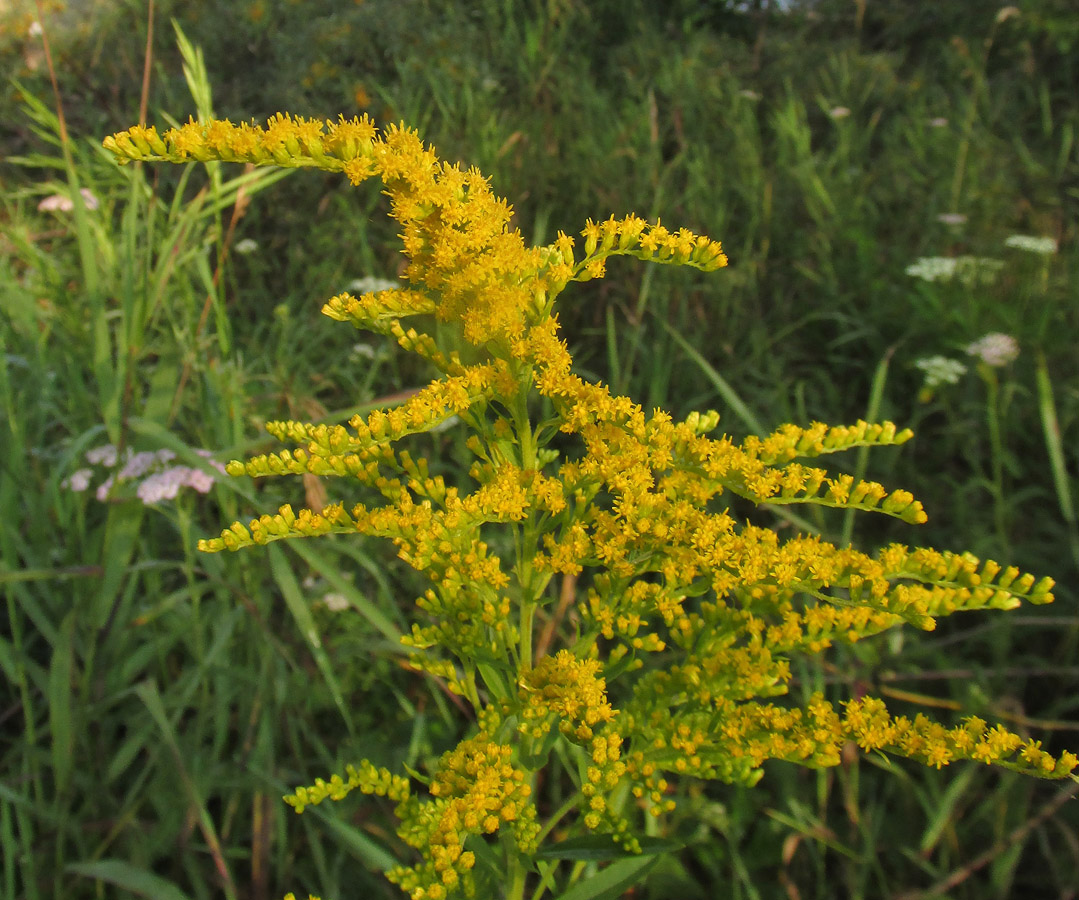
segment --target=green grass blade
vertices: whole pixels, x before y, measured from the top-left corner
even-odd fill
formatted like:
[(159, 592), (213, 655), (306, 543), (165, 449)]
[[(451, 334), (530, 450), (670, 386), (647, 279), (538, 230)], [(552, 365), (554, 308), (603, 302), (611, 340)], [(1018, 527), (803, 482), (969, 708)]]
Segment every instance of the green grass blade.
[(611, 900), (623, 896), (624, 892), (641, 881), (658, 860), (658, 856), (639, 856), (621, 860), (606, 867), (593, 876), (586, 878), (561, 895), (557, 900)]
[(0, 802), (0, 847), (2, 859), (0, 866), (0, 887), (3, 891), (3, 897), (15, 897), (16, 868), (15, 863), (18, 856), (17, 842), (15, 837), (12, 810), (7, 802)]
[(111, 503), (108, 513), (104, 541), (104, 572), (100, 590), (96, 593), (92, 615), (92, 625), (97, 628), (104, 627), (112, 614), (125, 579), (128, 575), (142, 526), (145, 508), (141, 502)]
[(722, 399), (750, 433), (764, 435), (769, 431), (734, 389), (689, 342), (670, 325), (659, 318), (660, 324), (674, 339), (689, 357), (707, 377)]
[[(872, 423), (878, 420), (892, 354), (891, 348), (881, 359), (875, 370), (865, 417), (866, 421)], [(849, 546), (852, 542), (856, 509), (848, 508), (845, 512), (839, 542), (839, 546)], [(857, 449), (855, 468), (853, 474), (856, 483), (864, 480), (869, 458), (870, 446)]]
[(52, 740), (51, 753), (57, 794), (63, 794), (67, 789), (74, 759), (74, 746), (72, 674), (73, 670), (73, 635), (76, 611), (72, 610), (65, 617), (59, 630), (59, 640), (54, 648), (48, 678), (48, 716)]
[(373, 603), (346, 578), (342, 576), (333, 563), (317, 550), (313, 548), (309, 542), (296, 541), (290, 546), (296, 553), (323, 576), (334, 590), (344, 595), (364, 618), (396, 647), (400, 647), (400, 641), (403, 633), (377, 605)]
[(956, 824), (961, 812), (957, 808), (978, 772), (974, 766), (968, 766), (959, 773), (939, 798), (935, 798), (931, 808), (927, 807), (926, 812), (932, 814), (921, 841), (920, 852), (927, 856), (937, 845), (947, 826)]
[(227, 868), (219, 837), (202, 796), (185, 765), (173, 723), (169, 719), (160, 693), (152, 679), (142, 682), (135, 687), (135, 692), (142, 701), (158, 726), (172, 753), (175, 769), (187, 796), (187, 801), (197, 813), (202, 834), (214, 859), (216, 868), (224, 883), (224, 894), (230, 900), (236, 900), (236, 893), (231, 876)]
[(105, 859), (94, 862), (74, 863), (65, 867), (65, 871), (72, 874), (105, 882), (130, 893), (153, 900), (189, 900), (188, 896), (172, 882), (120, 859)]
[(1044, 354), (1038, 353), (1036, 365), (1036, 378), (1040, 415), (1056, 493), (1060, 510), (1065, 522), (1073, 559), (1079, 567), (1079, 526), (1074, 506), (1072, 502), (1070, 481), (1066, 466), (1063, 447), (1050, 376)]
[(320, 810), (306, 810), (305, 814), (315, 813), (339, 842), (368, 867), (383, 872), (401, 864), (400, 861), (384, 848), (357, 828)]
[(308, 601), (303, 595), (300, 586), (281, 549), (273, 544), (267, 547), (269, 555), (271, 573), (300, 631), (310, 648), (316, 664), (323, 676), (334, 700), (350, 733), (354, 731), (351, 715), (345, 703), (341, 687), (328, 656), (322, 644)]

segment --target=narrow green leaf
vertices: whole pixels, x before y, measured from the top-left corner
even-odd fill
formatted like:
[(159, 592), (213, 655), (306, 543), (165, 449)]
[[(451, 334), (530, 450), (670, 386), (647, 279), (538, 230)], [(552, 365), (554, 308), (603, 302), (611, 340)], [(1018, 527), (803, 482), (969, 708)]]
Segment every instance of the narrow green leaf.
[(375, 628), (389, 639), (395, 647), (400, 647), (402, 632), (378, 606), (371, 601), (337, 570), (337, 567), (309, 542), (295, 541), (290, 548), (324, 577), (334, 590), (345, 595), (355, 609)]
[(305, 810), (305, 815), (315, 813), (345, 848), (369, 868), (383, 872), (400, 865), (400, 861), (387, 850), (360, 830), (321, 810)]
[(73, 631), (76, 611), (70, 610), (59, 628), (58, 641), (53, 650), (48, 679), (48, 716), (52, 740), (51, 749), (52, 761), (57, 793), (62, 795), (66, 791), (73, 766), (73, 739), (72, 712)]
[(2, 880), (0, 887), (5, 897), (14, 897), (16, 880), (16, 860), (18, 856), (18, 845), (15, 837), (12, 810), (8, 804), (0, 802), (0, 849), (3, 861), (0, 865), (0, 873)]
[(948, 824), (958, 822), (957, 804), (968, 789), (971, 782), (978, 773), (978, 769), (972, 765), (961, 769), (940, 798), (936, 798), (932, 810), (932, 816), (924, 833), (920, 845), (920, 852), (924, 855), (930, 854), (936, 846)]
[[(878, 364), (875, 371), (864, 421), (872, 423), (878, 419), (889, 368), (890, 360), (895, 348), (888, 349)], [(848, 547), (852, 542), (856, 508), (849, 508), (845, 510), (839, 545)], [(856, 483), (864, 479), (868, 464), (869, 447), (862, 447), (857, 450), (855, 469), (852, 473)]]
[(188, 896), (172, 882), (141, 868), (119, 859), (104, 859), (99, 861), (70, 864), (64, 868), (69, 873), (105, 882), (134, 894), (154, 900), (189, 900)]
[(186, 767), (173, 723), (169, 719), (160, 693), (155, 682), (148, 679), (135, 686), (135, 693), (144, 703), (160, 730), (173, 755), (176, 771), (191, 807), (197, 811), (202, 834), (225, 879), (224, 894), (230, 900), (234, 900), (236, 896), (215, 826), (199, 790)]
[(201, 48), (191, 43), (175, 18), (172, 23), (183, 62), (183, 70), (188, 87), (195, 104), (200, 121), (208, 121), (214, 118), (211, 87)]
[(303, 595), (298, 582), (280, 547), (272, 544), (267, 547), (269, 556), (271, 573), (300, 631), (310, 648), (316, 664), (323, 676), (334, 700), (350, 733), (353, 731), (352, 719), (344, 700), (340, 685), (328, 656), (322, 644), (308, 601)]
[(3, 636), (0, 636), (0, 671), (5, 679), (13, 684), (17, 681), (18, 671), (18, 665), (15, 652), (11, 643), (6, 640)]
[(106, 624), (129, 569), (141, 528), (145, 507), (141, 502), (110, 503), (106, 524), (104, 542), (104, 573), (100, 590), (96, 594), (91, 623), (93, 627), (100, 628)]
[(1070, 479), (1066, 466), (1062, 438), (1050, 376), (1044, 354), (1039, 352), (1036, 364), (1036, 379), (1040, 414), (1057, 500), (1065, 525), (1074, 561), (1079, 565), (1079, 527), (1075, 508), (1072, 502)]
[[(710, 380), (717, 392), (746, 427), (749, 433), (760, 435), (768, 434), (768, 430), (733, 388), (678, 332), (662, 319), (656, 319)], [(772, 511), (778, 516), (787, 520), (805, 533), (816, 533), (819, 529), (815, 528), (810, 522), (794, 513), (777, 505), (772, 505)]]
[(572, 887), (557, 900), (613, 900), (623, 895), (627, 889), (639, 883), (647, 873), (658, 861), (658, 857), (652, 855), (627, 858), (614, 863)]
[(606, 835), (589, 835), (562, 841), (542, 848), (534, 856), (538, 859), (558, 859), (588, 861), (594, 862), (634, 858), (677, 852), (684, 848), (685, 844), (676, 840), (644, 836), (639, 839), (641, 854), (634, 854), (625, 850)]
[(618, 336), (613, 307), (608, 307), (605, 319), (606, 330), (607, 358), (610, 385), (622, 387), (621, 362), (618, 344)]
[(50, 581), (68, 578), (85, 577), (100, 577), (102, 573), (97, 566), (71, 566), (69, 567), (29, 569), (23, 569), (12, 571), (0, 571), (0, 584), (34, 581)]
[(739, 418), (750, 433), (764, 435), (768, 430), (733, 388), (703, 357), (688, 341), (663, 319), (657, 319), (664, 328), (705, 375), (733, 413)]

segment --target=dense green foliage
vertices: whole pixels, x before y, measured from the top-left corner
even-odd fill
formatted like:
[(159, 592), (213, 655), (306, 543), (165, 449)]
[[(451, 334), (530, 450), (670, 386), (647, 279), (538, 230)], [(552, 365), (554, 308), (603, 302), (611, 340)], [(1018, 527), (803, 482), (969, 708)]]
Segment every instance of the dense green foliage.
[[(899, 637), (846, 649), (828, 667), (797, 672), (798, 690), (883, 693), (895, 708), (922, 703), (981, 714), (1060, 749), (1076, 747), (1079, 542), (1075, 516), (1079, 397), (1076, 380), (1079, 160), (1075, 17), (1064, 0), (1030, 2), (1002, 21), (991, 3), (857, 4), (819, 2), (814, 13), (740, 12), (727, 3), (361, 2), (158, 3), (147, 118), (207, 111), (209, 83), (217, 116), (369, 112), (379, 123), (407, 119), (448, 157), (479, 166), (514, 205), (518, 227), (536, 244), (591, 217), (636, 211), (721, 238), (732, 262), (722, 278), (669, 268), (615, 267), (561, 312), (577, 363), (649, 407), (718, 408), (731, 435), (766, 430), (783, 421), (891, 419), (917, 433), (905, 447), (847, 460), (850, 472), (914, 491), (931, 517), (919, 528), (884, 521), (863, 539), (965, 547), (1057, 579), (1055, 607), (954, 620), (912, 646)], [(361, 276), (395, 277), (398, 258), (380, 194), (325, 181), (226, 170), (118, 171), (99, 149), (99, 137), (137, 119), (147, 22), (143, 5), (102, 3), (80, 23), (47, 19), (73, 158), (66, 166), (39, 40), (25, 36), (29, 20), (4, 22), (0, 54), (20, 83), (4, 85), (0, 260), (0, 588), (5, 600), (0, 638), (0, 893), (12, 897), (95, 896), (95, 878), (145, 896), (272, 897), (302, 885), (328, 897), (391, 896), (377, 875), (395, 851), (386, 805), (293, 816), (278, 800), (290, 788), (360, 758), (421, 768), (458, 739), (452, 701), (400, 666), (392, 635), (418, 586), (379, 544), (327, 543), (268, 555), (198, 556), (195, 539), (250, 511), (313, 503), (333, 484), (277, 481), (254, 493), (232, 481), (147, 507), (122, 485), (103, 501), (64, 486), (91, 449), (110, 442), (142, 451), (171, 448), (188, 467), (202, 467), (194, 448), (227, 448), (222, 459), (264, 450), (259, 424), (270, 418), (341, 418), (429, 380), (411, 358), (319, 321), (320, 303)], [(1062, 893), (1079, 878), (1075, 810), (1053, 786), (960, 764), (942, 773), (852, 757), (846, 766), (816, 775), (775, 763), (756, 790), (703, 789), (679, 827), (691, 847), (655, 870), (645, 896), (908, 896), (995, 897)], [(925, 281), (904, 271), (921, 256), (997, 258), (1004, 266), (987, 282)], [(1014, 335), (1020, 356), (1002, 368), (978, 367), (963, 349), (990, 331)], [(192, 101), (167, 17), (173, 13), (206, 60)], [(97, 210), (38, 211), (42, 198), (74, 189), (70, 173), (101, 202)], [(449, 476), (466, 455), (453, 428), (431, 437), (432, 468)], [(957, 382), (928, 389), (917, 360), (940, 354), (967, 364)], [(1061, 250), (1044, 256), (1003, 245), (1012, 233), (1054, 237)], [(850, 522), (822, 514), (810, 524), (842, 541)]]

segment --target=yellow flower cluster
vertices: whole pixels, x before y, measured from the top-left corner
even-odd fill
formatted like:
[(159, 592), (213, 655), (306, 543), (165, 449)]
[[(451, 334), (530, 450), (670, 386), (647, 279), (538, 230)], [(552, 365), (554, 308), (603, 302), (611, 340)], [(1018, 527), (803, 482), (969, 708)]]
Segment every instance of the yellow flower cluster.
[(341, 800), (358, 787), (362, 793), (383, 796), (398, 802), (406, 801), (411, 793), (408, 779), (391, 773), (386, 768), (377, 768), (367, 760), (362, 760), (358, 766), (346, 766), (346, 780), (336, 774), (327, 782), (320, 778), (310, 787), (301, 787), (283, 799), (300, 814), (308, 806), (314, 806), (326, 799), (337, 801)]
[(160, 160), (175, 162), (216, 160), (288, 167), (310, 167), (343, 172), (354, 185), (378, 176), (390, 197), (392, 214), (404, 227), (402, 238), (409, 264), (404, 275), (419, 291), (383, 292), (358, 304), (376, 307), (368, 312), (355, 307), (349, 314), (370, 315), (385, 328), (396, 315), (427, 311), (432, 293), (440, 298), (434, 310), (442, 320), (460, 322), (465, 340), (477, 345), (519, 334), (526, 321), (549, 311), (549, 302), (568, 281), (600, 277), (606, 257), (618, 253), (711, 270), (727, 263), (718, 244), (684, 229), (672, 234), (660, 224), (648, 225), (636, 216), (585, 226), (585, 259), (574, 261), (572, 239), (561, 233), (553, 248), (526, 248), (519, 231), (507, 228), (513, 211), (505, 200), (494, 195), (482, 174), (440, 161), (412, 130), (393, 125), (380, 135), (368, 116), (329, 122), (277, 113), (263, 126), (219, 120), (203, 123), (192, 121), (159, 135), (154, 127), (136, 126), (106, 138), (103, 145), (122, 162)]
[(464, 741), (442, 757), (430, 788), (431, 800), (410, 799), (397, 810), (403, 822), (397, 833), (410, 845), (422, 853), (425, 862), (415, 867), (402, 866), (388, 871), (387, 877), (411, 895), (412, 900), (441, 900), (462, 886), (468, 894), (473, 895), (472, 870), (475, 864), (475, 853), (463, 847), (468, 835), (495, 835), (505, 830), (516, 849), (525, 856), (534, 852), (539, 829), (527, 774), (512, 762), (514, 748), (494, 742), (482, 732), (474, 738)]
[(989, 764), (999, 765), (1028, 774), (1044, 777), (1062, 777), (1069, 774), (1079, 763), (1075, 754), (1065, 750), (1057, 759), (1041, 749), (1040, 742), (1022, 738), (998, 725), (991, 728), (979, 717), (969, 717), (956, 727), (948, 729), (920, 714), (912, 720), (906, 717), (891, 717), (882, 701), (875, 698), (848, 701), (842, 723), (843, 730), (865, 750), (886, 750), (921, 761), (938, 769), (957, 759), (969, 759)]
[(836, 766), (843, 740), (838, 717), (828, 702), (816, 694), (804, 709), (790, 709), (754, 701), (738, 702), (718, 698), (708, 709), (695, 705), (689, 708), (663, 710), (630, 703), (626, 714), (634, 720), (634, 727), (648, 740), (636, 742), (627, 764), (635, 796), (649, 798), (653, 815), (659, 815), (670, 806), (663, 798), (668, 786), (663, 772), (753, 785), (761, 778), (761, 764), (767, 759), (779, 759), (815, 766)]
[(554, 656), (544, 657), (535, 668), (522, 677), (518, 697), (522, 722), (521, 729), (535, 739), (543, 738), (555, 723), (561, 732), (580, 742), (591, 741), (596, 725), (610, 722), (614, 716), (614, 711), (607, 699), (605, 682), (600, 673), (602, 667), (598, 660), (578, 658), (564, 648)]
[(590, 830), (604, 830), (631, 852), (639, 852), (640, 844), (632, 832), (632, 825), (611, 803), (609, 797), (622, 780), (627, 768), (621, 757), (624, 740), (614, 725), (616, 714), (608, 699), (601, 664), (598, 659), (580, 659), (565, 648), (553, 656), (545, 657), (521, 678), (516, 705), (504, 704), (503, 715), (515, 715), (521, 720), (517, 730), (532, 742), (543, 742), (557, 723), (557, 731), (572, 743), (582, 747), (588, 754), (581, 786), (583, 825)]
[[(955, 611), (1051, 602), (1053, 582), (966, 555), (892, 544), (873, 555), (807, 535), (786, 536), (736, 519), (727, 503), (732, 495), (763, 506), (805, 503), (882, 513), (917, 525), (927, 516), (913, 495), (800, 462), (851, 448), (900, 445), (912, 435), (890, 424), (784, 426), (764, 437), (712, 437), (718, 414), (694, 414), (679, 422), (579, 377), (560, 331), (554, 301), (567, 283), (603, 277), (607, 258), (617, 255), (712, 270), (727, 264), (720, 244), (681, 228), (675, 232), (632, 215), (585, 224), (581, 256), (564, 232), (549, 246), (529, 248), (510, 226), (511, 210), (479, 172), (446, 164), (407, 127), (378, 131), (366, 117), (326, 122), (277, 115), (263, 125), (191, 122), (163, 134), (139, 125), (104, 141), (119, 160), (230, 161), (340, 171), (354, 183), (380, 178), (402, 231), (408, 288), (332, 297), (322, 309), (328, 317), (388, 336), (432, 364), (440, 376), (398, 406), (351, 418), (347, 427), (273, 421), (266, 430), (293, 448), (228, 464), (229, 474), (257, 477), (292, 474), (352, 479), (375, 500), (295, 512), (288, 505), (198, 544), (208, 552), (331, 533), (358, 533), (393, 540), (400, 557), (429, 578), (431, 586), (416, 603), (421, 616), (405, 639), (417, 669), (437, 675), (472, 703), (480, 719), (475, 733), (438, 761), (427, 797), (411, 795), (407, 781), (365, 762), (285, 798), (296, 810), (358, 789), (396, 799), (401, 835), (423, 858), (388, 875), (416, 900), (434, 900), (475, 889), (475, 851), (485, 839), (524, 859), (534, 852), (539, 833), (530, 777), (548, 765), (558, 743), (580, 763), (564, 774), (576, 781), (579, 824), (637, 850), (631, 796), (653, 817), (672, 809), (672, 780), (686, 775), (753, 785), (767, 759), (836, 766), (844, 743), (904, 755), (938, 768), (958, 759), (978, 760), (1045, 777), (1064, 777), (1078, 762), (1069, 752), (1054, 759), (1036, 743), (972, 718), (951, 729), (923, 717), (892, 717), (878, 699), (848, 701), (842, 714), (818, 694), (801, 709), (767, 701), (786, 694), (792, 655), (818, 653), (907, 622), (925, 630)], [(470, 430), (472, 488), (450, 486), (401, 445), (456, 415)], [(534, 661), (533, 621), (556, 599), (551, 580), (560, 573), (582, 585), (561, 648)], [(423, 314), (453, 324), (437, 338), (402, 323)], [(537, 394), (548, 417), (534, 422)], [(553, 439), (578, 448), (553, 451)], [(460, 337), (468, 353), (446, 345)]]

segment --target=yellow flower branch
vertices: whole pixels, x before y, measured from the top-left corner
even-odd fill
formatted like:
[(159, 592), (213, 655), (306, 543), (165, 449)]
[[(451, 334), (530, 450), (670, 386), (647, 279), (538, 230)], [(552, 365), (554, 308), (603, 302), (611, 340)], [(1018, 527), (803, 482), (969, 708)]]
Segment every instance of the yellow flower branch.
[[(867, 638), (905, 622), (927, 630), (952, 612), (1051, 602), (1053, 581), (971, 556), (892, 544), (872, 555), (813, 536), (788, 536), (738, 520), (727, 504), (730, 494), (761, 505), (810, 504), (885, 514), (918, 525), (927, 515), (912, 494), (798, 462), (857, 447), (899, 445), (912, 435), (890, 423), (784, 425), (768, 436), (712, 437), (718, 414), (694, 414), (679, 422), (579, 377), (559, 329), (556, 300), (568, 284), (604, 277), (606, 260), (615, 255), (712, 271), (728, 264), (718, 241), (632, 216), (587, 222), (577, 242), (561, 231), (549, 246), (528, 247), (510, 223), (512, 211), (478, 171), (444, 163), (413, 131), (397, 125), (380, 132), (367, 117), (326, 122), (278, 114), (263, 125), (195, 121), (162, 133), (140, 125), (104, 139), (119, 161), (238, 162), (339, 171), (354, 184), (379, 178), (402, 230), (406, 288), (332, 297), (322, 309), (332, 319), (386, 335), (431, 363), (440, 376), (403, 403), (336, 426), (274, 421), (266, 429), (290, 448), (228, 465), (231, 476), (312, 475), (355, 479), (364, 501), (296, 512), (288, 505), (198, 544), (210, 552), (331, 533), (376, 535), (394, 542), (400, 558), (430, 579), (405, 642), (416, 669), (437, 677), (471, 704), (478, 718), (473, 732), (432, 766), (429, 790), (414, 795), (408, 780), (365, 762), (285, 798), (297, 810), (359, 790), (394, 799), (402, 837), (420, 859), (386, 874), (415, 900), (471, 895), (495, 877), (512, 898), (523, 896), (539, 843), (559, 831), (606, 834), (627, 852), (638, 853), (645, 815), (662, 821), (678, 804), (677, 783), (691, 777), (754, 785), (767, 759), (834, 767), (847, 741), (939, 767), (971, 759), (1046, 778), (1065, 778), (1079, 763), (1074, 753), (1047, 754), (1038, 743), (972, 717), (951, 728), (923, 716), (894, 716), (874, 697), (834, 704), (816, 694), (801, 708), (786, 698), (792, 657)], [(470, 427), (471, 488), (450, 487), (404, 445), (456, 415)], [(553, 576), (572, 579), (577, 597), (549, 654), (534, 657), (533, 626)], [(567, 774), (578, 789), (542, 824), (534, 791), (541, 771), (574, 760)], [(402, 323), (429, 315), (453, 326), (438, 338)], [(535, 888), (537, 898), (556, 882), (549, 867)], [(532, 418), (538, 402), (551, 411), (544, 422)], [(501, 853), (501, 874), (482, 861)]]

